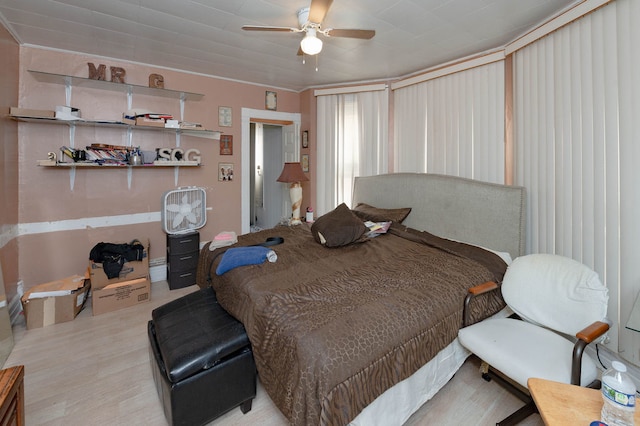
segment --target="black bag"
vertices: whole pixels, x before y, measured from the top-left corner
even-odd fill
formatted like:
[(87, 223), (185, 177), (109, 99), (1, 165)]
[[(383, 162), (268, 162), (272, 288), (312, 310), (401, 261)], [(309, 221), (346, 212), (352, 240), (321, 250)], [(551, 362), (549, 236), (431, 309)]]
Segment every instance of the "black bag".
[(144, 255), (144, 247), (139, 240), (134, 240), (128, 244), (124, 243), (118, 244), (101, 242), (97, 244), (91, 249), (89, 259), (95, 262), (103, 264), (103, 270), (109, 279), (118, 277), (124, 263), (130, 261), (139, 261), (143, 259)]

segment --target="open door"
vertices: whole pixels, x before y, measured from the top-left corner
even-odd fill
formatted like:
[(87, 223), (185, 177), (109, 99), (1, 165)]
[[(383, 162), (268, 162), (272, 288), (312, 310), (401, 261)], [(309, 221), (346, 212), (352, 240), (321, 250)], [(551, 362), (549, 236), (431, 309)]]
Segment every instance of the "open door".
[[(295, 124), (282, 127), (283, 145), (283, 161), (282, 165), (283, 167), (285, 162), (300, 162), (300, 153), (298, 139), (297, 135), (299, 134), (299, 125)], [(289, 185), (282, 183), (283, 198), (282, 217), (287, 218), (291, 217), (292, 210), (291, 207), (291, 199), (289, 193)]]

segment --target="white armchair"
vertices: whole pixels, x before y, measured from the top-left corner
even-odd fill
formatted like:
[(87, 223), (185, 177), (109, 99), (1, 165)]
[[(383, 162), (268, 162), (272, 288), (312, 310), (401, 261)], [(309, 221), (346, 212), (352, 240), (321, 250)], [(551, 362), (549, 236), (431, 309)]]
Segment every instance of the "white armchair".
[(536, 407), (527, 390), (527, 381), (531, 376), (555, 381), (599, 388), (598, 374), (595, 362), (587, 355), (583, 355), (584, 348), (606, 332), (609, 326), (606, 320), (608, 292), (596, 273), (584, 265), (572, 259), (556, 255), (544, 254), (533, 254), (517, 258), (508, 268), (501, 286), (490, 283), (471, 289), (465, 304), (465, 311), (471, 298), (488, 291), (500, 289), (507, 304), (516, 314), (517, 318), (488, 319), (461, 329), (459, 333), (459, 342), (490, 367), (484, 375), (484, 379), (496, 378), (528, 404), (498, 424), (504, 425), (517, 423), (536, 411)]

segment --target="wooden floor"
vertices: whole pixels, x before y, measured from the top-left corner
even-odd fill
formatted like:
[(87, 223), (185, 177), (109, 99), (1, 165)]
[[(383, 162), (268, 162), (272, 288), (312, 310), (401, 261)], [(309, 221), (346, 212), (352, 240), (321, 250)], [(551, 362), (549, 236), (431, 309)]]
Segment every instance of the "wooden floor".
[[(167, 425), (153, 381), (149, 361), (146, 327), (152, 309), (178, 297), (197, 290), (196, 286), (170, 291), (165, 281), (152, 284), (152, 301), (137, 306), (93, 317), (89, 303), (74, 321), (27, 331), (22, 321), (14, 327), (15, 346), (4, 367), (25, 364), (26, 425), (41, 425)], [(407, 421), (405, 425), (493, 425), (523, 404), (494, 382), (488, 383), (481, 379), (478, 372), (478, 362), (472, 357), (442, 390)], [(249, 413), (243, 415), (239, 409), (235, 409), (210, 424), (218, 426), (243, 425), (286, 425), (286, 422), (259, 384), (258, 394)], [(535, 414), (521, 424), (531, 426), (544, 424), (539, 416)]]

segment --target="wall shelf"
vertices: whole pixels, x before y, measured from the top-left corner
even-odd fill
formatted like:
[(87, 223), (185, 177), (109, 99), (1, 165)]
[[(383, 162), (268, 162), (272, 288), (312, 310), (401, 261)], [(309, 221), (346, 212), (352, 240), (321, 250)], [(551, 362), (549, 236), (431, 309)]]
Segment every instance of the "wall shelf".
[(84, 163), (58, 163), (54, 161), (44, 160), (39, 160), (38, 165), (43, 167), (71, 169), (72, 168), (119, 168), (126, 169), (124, 168), (139, 169), (175, 167), (198, 167), (202, 165), (196, 162), (188, 161), (175, 161), (157, 162), (153, 164), (137, 165), (136, 166), (125, 164), (102, 164), (90, 162)]
[(160, 127), (132, 125), (117, 121), (105, 120), (64, 120), (46, 117), (37, 117), (14, 115), (9, 115), (10, 118), (19, 122), (34, 123), (42, 123), (73, 126), (100, 127), (107, 127), (129, 129), (145, 131), (158, 131), (202, 138), (220, 140), (221, 131), (207, 130), (183, 129)]
[(125, 83), (117, 83), (109, 81), (91, 79), (83, 77), (72, 76), (33, 70), (28, 70), (38, 81), (42, 82), (69, 85), (76, 87), (83, 87), (94, 88), (104, 90), (118, 91), (124, 93), (158, 96), (184, 100), (200, 100), (205, 95), (197, 93), (160, 88), (156, 88)]
[[(107, 81), (32, 70), (27, 71), (39, 82), (65, 85), (65, 105), (72, 105), (72, 88), (86, 88), (113, 91), (126, 95), (128, 110), (132, 108), (134, 94), (152, 96), (178, 100), (180, 108), (180, 121), (183, 122), (184, 106), (186, 101), (201, 100), (205, 95), (197, 93)], [(180, 147), (180, 141), (182, 136), (196, 137), (210, 139), (220, 139), (221, 131), (190, 129), (186, 129), (133, 125), (116, 120), (87, 119), (63, 120), (51, 117), (16, 115), (9, 116), (17, 122), (63, 125), (69, 126), (69, 144), (70, 148), (75, 148), (75, 135), (77, 127), (114, 128), (119, 128), (126, 131), (127, 142), (126, 146), (131, 147), (133, 132), (144, 131), (168, 132), (175, 135), (176, 147)], [(133, 170), (137, 168), (174, 168), (174, 175), (175, 185), (178, 185), (179, 169), (183, 167), (200, 167), (196, 161), (157, 161), (153, 164), (136, 166), (119, 163), (114, 164), (86, 163), (58, 163), (54, 160), (41, 160), (37, 163), (43, 167), (68, 169), (70, 179), (70, 188), (73, 192), (77, 168), (84, 168), (105, 169), (123, 168), (128, 170), (128, 187), (131, 188)]]

